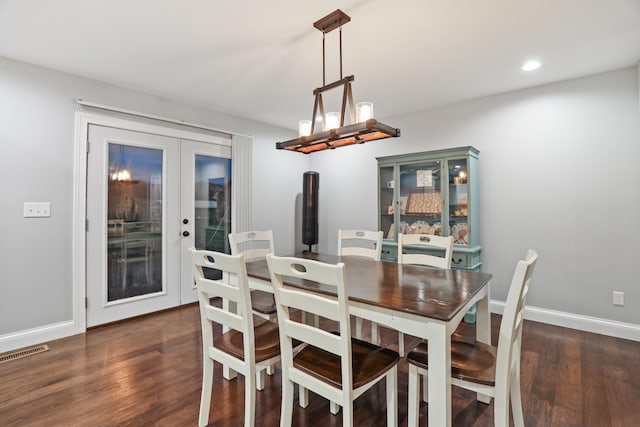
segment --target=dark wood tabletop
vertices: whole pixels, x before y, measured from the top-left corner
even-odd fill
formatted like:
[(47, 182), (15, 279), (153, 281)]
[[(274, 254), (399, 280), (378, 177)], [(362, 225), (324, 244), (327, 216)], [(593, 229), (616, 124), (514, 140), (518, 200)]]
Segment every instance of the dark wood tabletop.
[[(326, 255), (306, 252), (297, 256), (334, 264), (342, 261), (345, 265), (349, 300), (444, 321), (450, 321), (468, 303), (470, 299), (487, 285), (492, 278), (492, 274), (462, 270), (448, 270), (415, 265), (403, 265), (389, 262), (377, 261), (359, 257)], [(248, 277), (267, 281), (271, 280), (265, 259), (247, 262)], [(286, 283), (322, 293), (336, 295), (330, 289), (314, 282), (303, 281), (295, 278), (285, 278)]]

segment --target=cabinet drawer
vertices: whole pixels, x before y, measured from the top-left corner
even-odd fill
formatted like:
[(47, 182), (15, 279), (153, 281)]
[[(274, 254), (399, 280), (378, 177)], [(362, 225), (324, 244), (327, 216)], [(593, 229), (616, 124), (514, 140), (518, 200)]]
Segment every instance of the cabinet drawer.
[(452, 260), (451, 267), (454, 269), (467, 269), (471, 268), (471, 254), (465, 253), (458, 253), (454, 252), (452, 255)]
[(383, 245), (381, 253), (381, 259), (382, 261), (393, 262), (397, 262), (397, 246), (385, 245)]
[(471, 252), (457, 252), (454, 247), (452, 258), (452, 269), (463, 269), (468, 270), (479, 271), (481, 266), (481, 260), (480, 251), (479, 247)]

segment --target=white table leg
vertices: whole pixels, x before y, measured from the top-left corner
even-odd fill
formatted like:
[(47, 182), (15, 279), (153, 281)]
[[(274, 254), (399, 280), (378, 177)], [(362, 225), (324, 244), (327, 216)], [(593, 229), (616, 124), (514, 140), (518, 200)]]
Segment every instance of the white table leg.
[(428, 391), (429, 399), (428, 426), (441, 426), (450, 427), (452, 419), (451, 398), (451, 347), (450, 336), (447, 332), (447, 328), (445, 324), (434, 324), (430, 326), (432, 332), (428, 338), (429, 342), (428, 363), (429, 368)]
[[(487, 296), (476, 303), (476, 339), (481, 342), (488, 344), (491, 344), (491, 318), (489, 308), (489, 296), (487, 290)], [(488, 405), (491, 401), (491, 397), (477, 392), (477, 400)]]
[(488, 344), (491, 344), (491, 319), (489, 309), (489, 296), (487, 291), (487, 296), (476, 303), (476, 337), (478, 341)]

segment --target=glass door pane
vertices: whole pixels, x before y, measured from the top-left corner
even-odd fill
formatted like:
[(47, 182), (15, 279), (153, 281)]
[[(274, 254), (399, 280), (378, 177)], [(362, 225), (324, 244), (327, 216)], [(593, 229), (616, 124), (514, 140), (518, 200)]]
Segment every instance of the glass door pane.
[(231, 231), (231, 208), (230, 204), (231, 190), (230, 174), (231, 170), (231, 159), (226, 159), (197, 154), (195, 158), (195, 210), (194, 214), (195, 222), (195, 248), (204, 249), (226, 253), (230, 253), (228, 235)]
[(441, 179), (441, 161), (431, 161), (422, 163), (400, 165), (400, 172), (399, 195), (400, 223), (399, 232), (406, 234), (429, 234), (442, 235), (442, 202)]
[(454, 244), (461, 245), (469, 245), (470, 229), (469, 230), (468, 179), (469, 174), (466, 159), (455, 159), (448, 161), (448, 174), (449, 196), (448, 221), (450, 229), (450, 233), (454, 238)]
[[(227, 235), (231, 232), (232, 204), (231, 159), (230, 146), (182, 140), (181, 145), (181, 214), (182, 218), (181, 265), (181, 304), (197, 300), (195, 285), (189, 253), (191, 247), (226, 253), (231, 253)], [(218, 270), (206, 269), (204, 275), (212, 279), (217, 279), (222, 276)]]
[(108, 275), (107, 302), (111, 302), (137, 296), (150, 294), (163, 291), (163, 283), (161, 263), (162, 257), (162, 188), (163, 150), (109, 143), (108, 152), (108, 168), (107, 215)]

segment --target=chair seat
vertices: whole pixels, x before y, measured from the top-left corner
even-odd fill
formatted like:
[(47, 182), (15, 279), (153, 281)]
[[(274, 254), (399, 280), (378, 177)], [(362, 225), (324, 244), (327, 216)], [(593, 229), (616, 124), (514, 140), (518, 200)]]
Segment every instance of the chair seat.
[[(268, 321), (254, 315), (255, 353), (256, 363), (270, 359), (280, 354), (278, 326), (276, 323)], [(243, 334), (235, 330), (230, 331), (217, 337), (213, 342), (214, 347), (237, 358), (244, 360)]]
[(275, 314), (277, 311), (273, 294), (263, 291), (255, 290), (250, 293), (251, 297), (252, 309), (256, 312), (267, 314)]
[[(454, 337), (451, 342), (451, 374), (453, 378), (457, 378), (462, 380), (491, 386), (495, 386), (495, 373), (497, 348), (484, 343), (471, 340), (461, 339)], [(422, 342), (412, 351), (407, 356), (408, 362), (424, 369), (428, 369), (428, 346), (426, 342)]]
[[(358, 388), (383, 374), (395, 366), (399, 359), (398, 353), (392, 350), (380, 347), (367, 342), (352, 338), (352, 345), (353, 387)], [(303, 371), (337, 388), (342, 388), (341, 360), (339, 356), (321, 349), (308, 345), (297, 354), (293, 360), (294, 366)]]

